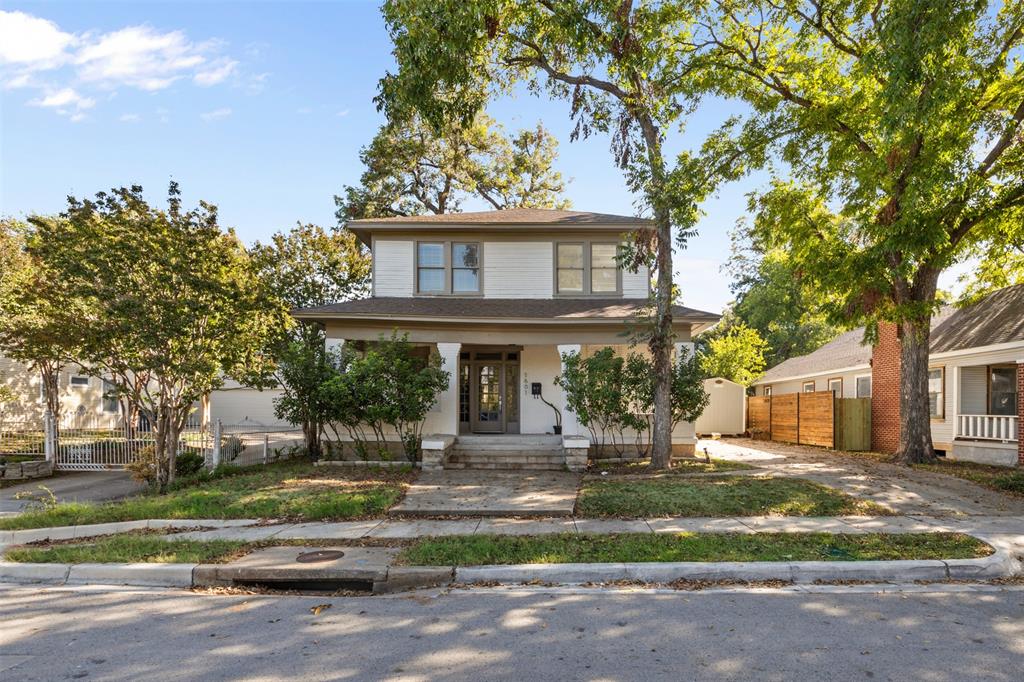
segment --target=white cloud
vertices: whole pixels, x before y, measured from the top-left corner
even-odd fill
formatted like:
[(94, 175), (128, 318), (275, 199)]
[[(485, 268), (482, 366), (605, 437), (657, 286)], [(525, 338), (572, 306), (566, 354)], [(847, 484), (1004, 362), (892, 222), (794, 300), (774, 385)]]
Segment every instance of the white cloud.
[[(79, 115), (83, 109), (92, 108), (101, 91), (113, 98), (119, 88), (133, 88), (151, 92), (163, 90), (180, 81), (190, 81), (198, 87), (211, 87), (225, 82), (239, 73), (239, 62), (225, 54), (225, 42), (218, 40), (193, 41), (182, 31), (161, 31), (148, 25), (127, 26), (111, 32), (89, 31), (78, 34), (64, 31), (53, 21), (22, 12), (0, 11), (0, 88), (7, 90), (26, 88), (38, 90), (38, 96), (28, 100), (29, 104), (51, 108), (70, 116)], [(261, 91), (267, 74), (234, 79), (238, 85), (253, 93)], [(61, 106), (47, 103), (63, 97), (69, 102)], [(47, 72), (45, 78), (38, 77), (41, 72)]]
[(202, 48), (188, 41), (184, 34), (179, 31), (161, 34), (146, 25), (122, 29), (102, 36), (94, 43), (88, 45), (79, 50), (74, 59), (79, 78), (88, 82), (95, 82), (106, 87), (126, 85), (150, 91), (163, 89), (207, 62), (202, 53)]
[(142, 119), (138, 114), (134, 113), (128, 113), (122, 114), (119, 118), (120, 122), (125, 122), (132, 123), (138, 122)]
[(335, 114), (339, 117), (346, 117), (350, 113), (350, 109), (345, 109), (340, 111)]
[(248, 84), (246, 88), (249, 94), (253, 94), (254, 95), (262, 93), (271, 74), (268, 72), (263, 72), (265, 73), (256, 74), (249, 77)]
[(67, 57), (67, 49), (75, 43), (75, 36), (64, 32), (53, 22), (18, 11), (0, 11), (0, 63), (15, 64), (23, 68), (32, 69), (53, 68), (60, 65)]
[(212, 86), (221, 83), (233, 73), (238, 65), (237, 61), (225, 58), (221, 58), (211, 63), (207, 69), (197, 72), (193, 78), (193, 82), (197, 85), (204, 87)]
[(50, 108), (65, 109), (69, 107), (73, 107), (77, 109), (85, 109), (92, 108), (95, 104), (95, 100), (81, 95), (71, 88), (63, 88), (63, 89), (51, 92), (43, 97), (29, 102), (35, 106)]
[(207, 122), (226, 118), (232, 114), (232, 109), (224, 107), (226, 108), (220, 108), (200, 114), (201, 119)]

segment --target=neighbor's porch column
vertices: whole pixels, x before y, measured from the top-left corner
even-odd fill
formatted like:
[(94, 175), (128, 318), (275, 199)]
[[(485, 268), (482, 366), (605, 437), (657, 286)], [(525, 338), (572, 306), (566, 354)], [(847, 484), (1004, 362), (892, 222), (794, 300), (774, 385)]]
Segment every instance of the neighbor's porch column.
[(439, 394), (437, 404), (441, 413), (441, 421), (440, 434), (458, 436), (459, 430), (459, 362), (461, 343), (444, 343), (440, 342), (436, 344), (442, 363), (441, 368), (450, 374), (448, 388)]
[[(563, 396), (562, 419), (562, 430), (563, 436), (572, 436), (585, 435), (584, 427), (580, 424), (577, 416), (565, 403), (564, 394)], [(560, 360), (560, 370), (564, 375), (565, 369), (565, 365), (564, 356), (568, 354), (580, 355), (581, 351), (581, 344), (566, 344), (557, 346)]]

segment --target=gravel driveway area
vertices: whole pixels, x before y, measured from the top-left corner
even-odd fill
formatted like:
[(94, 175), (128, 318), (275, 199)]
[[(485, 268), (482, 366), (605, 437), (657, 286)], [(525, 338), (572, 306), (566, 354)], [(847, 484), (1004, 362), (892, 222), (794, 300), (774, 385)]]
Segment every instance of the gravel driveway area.
[(712, 457), (739, 461), (757, 466), (779, 476), (797, 476), (837, 488), (852, 495), (888, 506), (902, 514), (933, 516), (969, 515), (996, 516), (1015, 516), (1024, 514), (1024, 499), (996, 492), (959, 478), (929, 471), (923, 471), (880, 461), (852, 453), (767, 441), (731, 438), (722, 440), (701, 440), (697, 446), (700, 453), (706, 448)]

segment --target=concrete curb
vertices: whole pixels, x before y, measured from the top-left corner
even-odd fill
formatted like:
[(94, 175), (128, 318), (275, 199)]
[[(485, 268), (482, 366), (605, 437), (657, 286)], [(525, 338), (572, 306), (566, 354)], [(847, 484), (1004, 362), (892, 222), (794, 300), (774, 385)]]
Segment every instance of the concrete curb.
[(646, 583), (664, 583), (680, 580), (711, 581), (729, 580), (742, 581), (759, 581), (782, 580), (802, 584), (837, 581), (899, 582), (958, 580), (984, 580), (1019, 575), (1022, 569), (1020, 563), (1008, 552), (1000, 550), (990, 556), (976, 559), (869, 561), (735, 562), (614, 563), (606, 564), (537, 564), (455, 567), (455, 581), (459, 583), (487, 583), (516, 584), (538, 582), (570, 585), (574, 584), (631, 581)]

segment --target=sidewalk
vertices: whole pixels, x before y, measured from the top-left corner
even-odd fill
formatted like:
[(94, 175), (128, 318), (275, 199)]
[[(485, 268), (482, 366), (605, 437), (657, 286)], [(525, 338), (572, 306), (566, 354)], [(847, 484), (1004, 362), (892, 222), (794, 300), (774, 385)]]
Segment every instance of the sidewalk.
[[(413, 539), (430, 536), (492, 534), (599, 533), (784, 533), (803, 532), (854, 533), (962, 532), (988, 543), (997, 551), (985, 558), (966, 559), (877, 561), (679, 562), (660, 563), (538, 564), (487, 566), (393, 566), (386, 547), (357, 550), (374, 556), (372, 591), (389, 591), (450, 584), (516, 584), (540, 581), (555, 584), (613, 583), (623, 581), (657, 584), (678, 581), (783, 581), (789, 583), (841, 581), (898, 582), (960, 580), (977, 581), (1021, 575), (1024, 546), (1024, 517), (997, 517), (941, 518), (908, 516), (886, 517), (783, 517), (764, 516), (720, 518), (596, 519), (531, 519), (497, 518), (442, 520), (374, 520), (349, 522), (260, 525), (254, 520), (145, 520), (84, 526), (0, 532), (0, 547), (45, 539), (74, 539), (147, 528), (214, 527), (210, 530), (174, 532), (160, 536), (169, 539), (268, 541), (281, 540), (357, 540), (363, 538)], [(368, 580), (362, 567), (354, 575), (352, 567), (314, 564), (314, 569), (288, 562), (286, 567), (247, 566), (245, 559), (227, 564), (23, 564), (0, 561), (0, 583), (108, 584), (183, 587), (229, 584), (243, 574), (310, 575), (328, 581)], [(258, 551), (250, 560), (261, 562)]]

